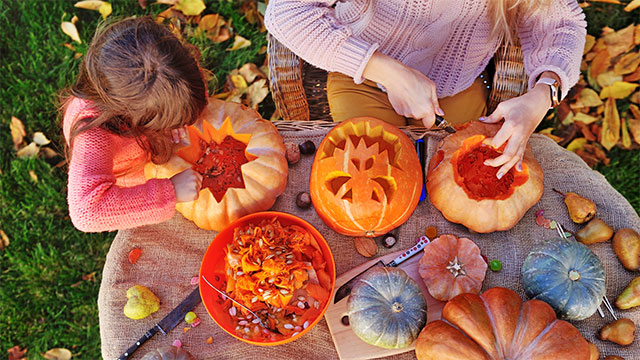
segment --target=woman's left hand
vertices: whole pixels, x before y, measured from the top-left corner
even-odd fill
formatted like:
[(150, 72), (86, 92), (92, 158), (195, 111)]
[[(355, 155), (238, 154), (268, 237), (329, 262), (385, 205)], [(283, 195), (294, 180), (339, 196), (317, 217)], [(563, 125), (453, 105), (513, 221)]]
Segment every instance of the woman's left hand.
[(494, 112), (489, 117), (481, 117), (480, 121), (487, 123), (497, 123), (504, 118), (504, 124), (491, 140), (491, 146), (498, 148), (507, 142), (503, 153), (498, 157), (485, 161), (485, 165), (496, 167), (500, 167), (497, 173), (498, 180), (515, 165), (518, 171), (522, 171), (522, 161), (529, 138), (548, 111), (551, 102), (549, 94), (549, 85), (538, 84), (533, 89), (521, 96), (507, 100), (499, 104)]

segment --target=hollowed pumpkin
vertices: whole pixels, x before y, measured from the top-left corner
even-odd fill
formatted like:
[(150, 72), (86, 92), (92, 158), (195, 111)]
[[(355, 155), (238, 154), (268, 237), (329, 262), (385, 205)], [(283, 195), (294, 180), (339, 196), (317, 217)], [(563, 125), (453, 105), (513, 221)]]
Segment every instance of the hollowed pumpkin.
[(416, 355), (419, 360), (535, 360), (561, 359), (590, 360), (590, 351), (588, 343), (575, 327), (566, 321), (557, 319), (554, 310), (545, 302), (538, 300), (531, 300), (523, 303), (520, 297), (509, 289), (496, 287), (485, 291), (482, 295), (470, 294), (461, 294), (451, 300), (443, 307), (442, 320), (434, 321), (426, 325), (418, 337), (416, 344)]
[(264, 120), (254, 111), (239, 104), (212, 100), (202, 114), (202, 132), (194, 126), (188, 127), (189, 145), (178, 149), (168, 163), (161, 165), (148, 164), (145, 168), (146, 178), (168, 178), (190, 167), (203, 175), (202, 188), (196, 201), (177, 203), (176, 209), (199, 227), (204, 229), (220, 231), (233, 221), (247, 214), (268, 209), (273, 205), (276, 199), (285, 189), (288, 172), (284, 143), (275, 126), (268, 121)]
[(315, 156), (311, 171), (310, 186), (310, 193), (313, 204), (319, 216), (329, 227), (342, 234), (352, 236), (376, 236), (386, 233), (405, 222), (416, 208), (421, 193), (422, 173), (419, 160), (410, 140), (395, 126), (374, 118), (360, 117), (344, 121), (329, 132), (322, 141)]
[(500, 179), (495, 178), (499, 167), (484, 166), (484, 160), (498, 157), (502, 150), (492, 148), (487, 141), (496, 134), (500, 126), (473, 122), (442, 140), (430, 162), (427, 178), (427, 191), (431, 202), (443, 215), (449, 221), (461, 224), (474, 231), (482, 233), (507, 230), (513, 227), (535, 203), (539, 201), (543, 191), (543, 175), (542, 168), (534, 157), (531, 148), (527, 145), (522, 166), (524, 171), (519, 172), (513, 167)]

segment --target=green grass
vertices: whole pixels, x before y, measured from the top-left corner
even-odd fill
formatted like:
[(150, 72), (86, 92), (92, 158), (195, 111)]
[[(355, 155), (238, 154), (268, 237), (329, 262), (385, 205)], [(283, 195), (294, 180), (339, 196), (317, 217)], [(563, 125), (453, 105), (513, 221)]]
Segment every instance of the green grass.
[[(66, 169), (54, 167), (41, 158), (31, 159), (16, 159), (8, 125), (12, 116), (18, 117), (25, 124), (28, 142), (35, 131), (43, 131), (53, 142), (52, 148), (62, 152), (62, 142), (57, 109), (57, 93), (74, 81), (81, 59), (74, 59), (74, 52), (62, 46), (71, 40), (60, 30), (60, 19), (69, 20), (74, 14), (79, 17), (78, 26), (83, 44), (74, 44), (78, 52), (84, 53), (100, 18), (97, 12), (73, 8), (72, 0), (0, 0), (0, 145), (0, 228), (6, 232), (11, 241), (10, 247), (0, 251), (0, 355), (16, 344), (27, 349), (30, 360), (41, 358), (39, 354), (53, 347), (68, 347), (78, 359), (100, 359), (100, 344), (96, 301), (104, 260), (114, 233), (88, 234), (77, 231), (69, 221), (66, 200)], [(209, 0), (206, 13), (219, 13), (232, 20), (235, 32), (253, 41), (251, 46), (236, 52), (226, 51), (232, 40), (216, 45), (205, 39), (189, 39), (203, 51), (202, 64), (216, 75), (218, 87), (222, 86), (229, 71), (251, 61), (260, 66), (265, 58), (257, 53), (266, 43), (264, 33), (259, 33), (254, 25), (247, 24), (237, 10), (235, 2)], [(616, 149), (610, 153), (612, 166), (597, 168), (632, 204), (636, 210), (640, 210), (640, 185), (637, 175), (640, 171), (640, 153)], [(605, 22), (617, 29), (631, 22), (630, 17), (614, 6), (592, 6), (586, 13), (595, 20), (589, 23), (589, 32), (596, 35)], [(147, 10), (139, 9), (136, 0), (113, 0), (113, 16), (129, 16), (160, 12), (167, 7), (150, 1)], [(263, 117), (269, 118), (274, 106), (268, 99), (259, 107)], [(95, 281), (81, 281), (81, 276), (96, 271)], [(29, 176), (30, 170), (38, 176), (37, 183)], [(608, 11), (595, 11), (600, 8)]]

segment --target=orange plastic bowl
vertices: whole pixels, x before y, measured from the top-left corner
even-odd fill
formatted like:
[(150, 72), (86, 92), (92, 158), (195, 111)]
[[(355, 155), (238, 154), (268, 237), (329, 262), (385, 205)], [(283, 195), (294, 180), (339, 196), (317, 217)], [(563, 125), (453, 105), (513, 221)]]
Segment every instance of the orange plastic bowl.
[(252, 344), (264, 346), (271, 346), (283, 344), (293, 341), (304, 335), (314, 326), (318, 323), (326, 311), (330, 302), (328, 298), (321, 306), (321, 311), (308, 327), (296, 335), (289, 338), (277, 341), (254, 341), (242, 338), (235, 333), (235, 328), (232, 324), (231, 317), (221, 304), (221, 295), (203, 280), (203, 275), (215, 286), (220, 290), (224, 290), (225, 273), (224, 264), (225, 253), (227, 246), (233, 239), (234, 229), (253, 223), (258, 223), (262, 220), (277, 217), (282, 225), (298, 225), (308, 231), (317, 241), (323, 253), (327, 266), (326, 270), (332, 280), (330, 294), (334, 292), (336, 275), (335, 262), (330, 247), (322, 235), (310, 224), (304, 220), (291, 214), (272, 211), (266, 211), (247, 215), (233, 222), (220, 232), (213, 240), (207, 249), (201, 264), (199, 279), (199, 285), (202, 301), (211, 318), (225, 331), (239, 340)]

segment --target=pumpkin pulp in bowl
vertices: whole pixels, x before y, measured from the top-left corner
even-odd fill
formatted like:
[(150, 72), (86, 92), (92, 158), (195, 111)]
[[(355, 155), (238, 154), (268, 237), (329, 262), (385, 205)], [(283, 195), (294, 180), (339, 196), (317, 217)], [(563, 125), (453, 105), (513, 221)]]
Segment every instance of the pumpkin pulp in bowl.
[[(292, 341), (302, 336), (319, 321), (329, 305), (329, 299), (335, 284), (335, 263), (328, 244), (315, 228), (303, 220), (290, 214), (275, 212), (262, 212), (248, 215), (234, 222), (217, 235), (205, 253), (200, 270), (200, 291), (205, 308), (216, 323), (232, 336), (249, 343), (259, 345), (278, 345)], [(211, 283), (257, 315), (260, 319), (221, 295), (203, 280), (203, 276)]]

